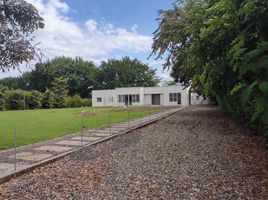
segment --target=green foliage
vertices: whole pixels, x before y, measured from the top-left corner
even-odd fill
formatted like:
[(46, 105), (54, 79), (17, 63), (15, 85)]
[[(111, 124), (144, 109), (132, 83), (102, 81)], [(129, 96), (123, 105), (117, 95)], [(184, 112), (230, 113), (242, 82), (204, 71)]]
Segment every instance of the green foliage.
[(99, 67), (99, 71), (97, 77), (99, 83), (100, 81), (101, 88), (112, 89), (118, 87), (125, 87), (148, 86), (156, 86), (160, 81), (156, 74), (155, 70), (152, 69), (147, 65), (136, 59), (130, 59), (129, 57), (125, 57), (120, 60), (112, 59), (107, 61), (103, 61)]
[(6, 103), (7, 108), (11, 110), (19, 110), (24, 109), (24, 95), (25, 95), (24, 91), (20, 90), (11, 90), (7, 92), (7, 96)]
[(264, 133), (267, 132), (268, 122), (268, 32), (268, 1), (262, 0), (253, 1), (249, 0), (236, 1), (230, 0), (189, 0), (177, 2), (172, 10), (160, 11), (159, 26), (154, 34), (153, 51), (152, 53), (158, 56), (167, 55), (165, 67), (170, 67), (172, 70), (171, 74), (174, 79), (181, 82), (185, 85), (191, 85), (195, 87), (201, 88), (200, 93), (208, 95), (215, 96), (219, 104), (221, 105), (235, 116), (246, 122), (252, 127), (258, 129)]
[(29, 104), (29, 108), (32, 109), (38, 109), (42, 107), (42, 106), (41, 102), (43, 97), (42, 93), (39, 92), (34, 90), (35, 91), (31, 91), (31, 95)]
[(63, 78), (55, 78), (52, 84), (52, 90), (54, 94), (55, 103), (54, 106), (56, 108), (63, 108), (67, 106), (66, 103), (65, 99), (68, 93), (67, 86), (67, 80)]
[(36, 46), (33, 41), (34, 38), (30, 38), (30, 34), (36, 30), (44, 27), (43, 19), (41, 18), (37, 9), (31, 4), (23, 0), (2, 0), (0, 4), (0, 33), (1, 37), (0, 44), (0, 70), (3, 71), (16, 68), (24, 62), (29, 62), (38, 54), (38, 50)]
[(2, 111), (6, 109), (5, 101), (6, 93), (8, 89), (7, 87), (4, 87), (0, 85), (0, 111)]
[(88, 99), (84, 99), (79, 96), (80, 95), (76, 95), (72, 97), (66, 97), (67, 108), (68, 107), (87, 107), (91, 106), (91, 101)]
[(6, 87), (0, 86), (0, 111), (7, 110), (36, 109), (43, 108), (48, 109), (56, 107), (56, 108), (73, 107), (86, 107), (91, 106), (91, 99), (82, 99), (78, 94), (73, 97), (67, 96), (68, 91), (66, 86), (67, 82), (64, 78), (57, 78), (53, 83), (54, 87), (52, 89), (54, 90), (47, 89), (43, 94), (35, 90), (31, 91), (21, 90), (20, 89), (14, 90), (10, 90)]
[(54, 94), (51, 90), (47, 89), (43, 95), (42, 102), (41, 100), (42, 108), (48, 109), (53, 108), (54, 104), (55, 106), (55, 101)]
[(155, 70), (152, 69), (147, 65), (136, 59), (131, 59), (127, 57), (123, 58), (120, 60), (113, 59), (106, 62), (102, 62), (101, 66), (97, 68), (93, 62), (86, 61), (81, 58), (58, 57), (51, 60), (41, 64), (41, 63), (36, 64), (35, 69), (30, 72), (25, 73), (20, 77), (0, 79), (0, 84), (8, 87), (11, 89), (36, 90), (43, 93), (48, 89), (52, 88), (52, 83), (55, 78), (63, 78), (67, 80), (68, 94), (70, 96), (79, 95), (83, 98), (90, 98), (91, 92), (94, 89), (108, 89), (116, 87), (143, 86), (155, 86), (159, 83), (159, 79), (156, 75)]

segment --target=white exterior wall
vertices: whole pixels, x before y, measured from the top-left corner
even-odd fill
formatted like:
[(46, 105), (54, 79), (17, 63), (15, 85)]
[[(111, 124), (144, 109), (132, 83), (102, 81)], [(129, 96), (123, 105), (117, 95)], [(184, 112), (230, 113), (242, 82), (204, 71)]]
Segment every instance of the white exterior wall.
[(144, 105), (151, 105), (152, 104), (152, 100), (151, 95), (147, 94), (145, 94), (144, 97)]
[[(132, 106), (152, 105), (152, 94), (159, 94), (160, 96), (160, 105), (167, 106), (178, 106), (177, 102), (170, 102), (169, 99), (169, 94), (172, 93), (181, 93), (181, 104), (179, 105), (188, 105), (189, 103), (189, 94), (188, 96), (189, 88), (183, 89), (184, 88), (181, 86), (175, 86), (153, 87), (141, 87), (121, 88), (117, 88), (113, 90), (96, 90), (92, 91), (92, 105), (93, 107), (114, 106), (125, 106), (125, 102), (119, 103), (118, 100), (118, 95), (132, 95), (139, 94), (140, 96), (140, 102), (132, 102)], [(102, 102), (97, 102), (97, 97), (102, 98)], [(113, 102), (109, 102), (109, 97), (113, 97)]]
[[(135, 106), (139, 106), (144, 105), (144, 101), (143, 88), (139, 87), (133, 87), (129, 88), (116, 88), (114, 91), (114, 92), (116, 95), (118, 99), (118, 95), (133, 95), (137, 94), (140, 95), (140, 102), (132, 102), (132, 105)], [(117, 99), (117, 102), (116, 102), (118, 106), (125, 106), (125, 102), (119, 103)]]
[[(145, 96), (148, 95), (150, 95), (149, 105), (153, 104), (152, 103), (151, 98), (151, 94), (160, 94), (160, 97), (161, 105), (168, 106), (178, 106), (177, 102), (170, 102), (169, 99), (169, 94), (172, 93), (181, 93), (181, 105), (188, 105), (189, 103), (189, 97), (188, 95), (189, 89), (187, 88), (183, 90), (184, 87), (175, 85), (175, 86), (154, 87), (145, 87), (144, 90)], [(147, 103), (146, 105), (148, 105)]]
[[(118, 98), (116, 94), (115, 95), (114, 90), (95, 90), (93, 91), (92, 92), (92, 106), (95, 107), (113, 106), (117, 106), (117, 102), (118, 102), (117, 98)], [(102, 98), (102, 100), (101, 102), (97, 102), (97, 98)], [(112, 97), (113, 98), (113, 102), (110, 102), (109, 99), (110, 98)]]
[(192, 105), (205, 104), (209, 104), (209, 98), (204, 98), (204, 97), (199, 95), (196, 93), (191, 93), (191, 103)]

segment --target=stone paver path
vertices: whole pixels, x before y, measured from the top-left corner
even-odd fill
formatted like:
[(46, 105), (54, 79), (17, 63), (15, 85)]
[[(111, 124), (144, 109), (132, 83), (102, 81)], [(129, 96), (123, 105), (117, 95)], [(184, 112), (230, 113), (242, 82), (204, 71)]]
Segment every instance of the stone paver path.
[(14, 149), (12, 149), (0, 152), (0, 179), (6, 176), (17, 172), (18, 171), (29, 168), (42, 162), (47, 161), (54, 158), (72, 151), (86, 145), (89, 145), (104, 139), (121, 133), (157, 120), (163, 117), (167, 116), (185, 108), (183, 107), (176, 107), (176, 108), (165, 111), (146, 117), (124, 122), (119, 123), (97, 129), (83, 131), (83, 132), (73, 134), (52, 140), (38, 143), (17, 148), (16, 153), (16, 160), (15, 157), (15, 153)]

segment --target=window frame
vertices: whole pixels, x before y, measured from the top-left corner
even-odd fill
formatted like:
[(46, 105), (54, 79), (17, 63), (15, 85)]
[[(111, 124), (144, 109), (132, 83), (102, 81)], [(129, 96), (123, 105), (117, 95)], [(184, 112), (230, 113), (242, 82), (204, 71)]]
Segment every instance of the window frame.
[(118, 103), (125, 103), (125, 95), (118, 95)]
[(178, 93), (169, 93), (169, 102), (178, 102)]
[(131, 95), (132, 101), (134, 103), (139, 103), (140, 101), (140, 95), (138, 94), (133, 94), (135, 95)]

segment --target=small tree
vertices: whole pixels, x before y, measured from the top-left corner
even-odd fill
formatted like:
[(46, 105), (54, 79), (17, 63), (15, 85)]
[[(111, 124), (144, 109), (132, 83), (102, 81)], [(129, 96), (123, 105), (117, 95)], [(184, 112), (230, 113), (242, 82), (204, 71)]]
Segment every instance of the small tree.
[(5, 94), (8, 88), (6, 87), (4, 87), (0, 85), (0, 111), (6, 110), (5, 109)]
[(54, 94), (51, 90), (47, 89), (43, 95), (42, 102), (42, 108), (53, 108), (54, 104), (55, 104), (55, 101)]
[(42, 93), (39, 92), (34, 90), (34, 91), (31, 92), (31, 95), (29, 104), (29, 108), (32, 109), (36, 109), (41, 108)]
[(19, 110), (24, 108), (24, 92), (21, 90), (10, 90), (12, 91), (8, 91), (8, 94), (6, 102), (7, 104), (8, 109), (13, 110)]
[(68, 85), (67, 84), (67, 80), (63, 78), (55, 78), (52, 84), (53, 85), (52, 90), (54, 94), (55, 102), (55, 104), (54, 104), (56, 108), (61, 108), (66, 107), (66, 104), (65, 99), (68, 93), (68, 88), (67, 90)]

